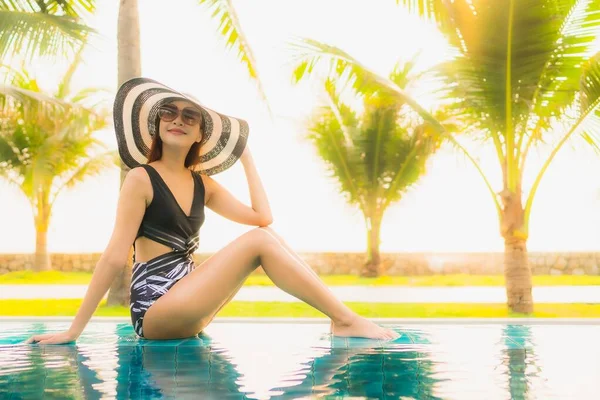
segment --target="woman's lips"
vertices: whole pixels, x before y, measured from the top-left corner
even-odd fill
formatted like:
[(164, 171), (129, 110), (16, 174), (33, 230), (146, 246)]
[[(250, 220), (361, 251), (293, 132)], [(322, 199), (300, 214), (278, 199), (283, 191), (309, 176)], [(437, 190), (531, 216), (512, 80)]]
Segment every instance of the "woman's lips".
[(167, 131), (171, 133), (171, 134), (180, 135), (184, 135), (185, 133), (184, 131), (177, 129), (172, 129)]

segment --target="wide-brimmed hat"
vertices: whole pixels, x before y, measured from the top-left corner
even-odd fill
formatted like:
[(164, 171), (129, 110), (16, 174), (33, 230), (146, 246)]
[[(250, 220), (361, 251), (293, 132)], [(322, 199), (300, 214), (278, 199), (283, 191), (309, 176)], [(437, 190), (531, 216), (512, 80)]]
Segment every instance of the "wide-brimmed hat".
[(191, 102), (201, 110), (203, 135), (200, 144), (200, 163), (193, 169), (207, 175), (212, 175), (225, 170), (234, 164), (240, 157), (246, 147), (249, 129), (246, 121), (219, 113), (206, 107), (190, 95), (184, 94), (170, 88), (152, 79), (138, 77), (127, 81), (121, 85), (116, 95), (113, 110), (114, 125), (117, 141), (119, 154), (124, 164), (131, 168), (147, 163), (153, 136), (158, 133), (156, 123), (159, 108), (163, 105), (178, 100), (185, 100)]

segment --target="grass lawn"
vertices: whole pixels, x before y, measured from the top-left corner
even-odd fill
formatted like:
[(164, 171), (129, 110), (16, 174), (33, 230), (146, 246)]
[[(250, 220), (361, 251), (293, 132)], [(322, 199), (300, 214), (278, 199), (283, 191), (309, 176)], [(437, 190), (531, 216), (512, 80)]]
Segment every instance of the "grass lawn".
[[(384, 286), (388, 285), (415, 286), (504, 286), (505, 282), (504, 275), (477, 275), (455, 274), (453, 275), (414, 276), (400, 276), (372, 278), (363, 278), (351, 275), (325, 275), (321, 277), (327, 285), (336, 286), (362, 285), (369, 286)], [(0, 275), (0, 284), (88, 284), (91, 278), (91, 273), (77, 272), (48, 271), (44, 272), (20, 271)], [(600, 276), (576, 276), (572, 275), (560, 276), (541, 275), (532, 277), (534, 286), (600, 285)], [(245, 283), (249, 286), (272, 286), (273, 284), (267, 276), (257, 274), (250, 277)]]
[[(600, 304), (558, 304), (552, 303), (536, 304), (533, 315), (513, 314), (508, 312), (506, 305), (498, 304), (442, 303), (438, 304), (418, 303), (368, 303), (346, 302), (347, 305), (361, 315), (372, 318), (438, 318), (447, 317), (466, 318), (533, 317), (556, 318), (600, 318)], [(320, 312), (303, 303), (267, 302), (251, 302), (233, 301), (222, 309), (218, 316), (229, 317), (325, 317)], [(45, 300), (0, 300), (0, 316), (74, 316), (78, 310), (81, 300), (77, 299)], [(102, 302), (94, 315), (99, 316), (122, 316), (129, 317), (129, 309), (125, 307), (108, 307)]]

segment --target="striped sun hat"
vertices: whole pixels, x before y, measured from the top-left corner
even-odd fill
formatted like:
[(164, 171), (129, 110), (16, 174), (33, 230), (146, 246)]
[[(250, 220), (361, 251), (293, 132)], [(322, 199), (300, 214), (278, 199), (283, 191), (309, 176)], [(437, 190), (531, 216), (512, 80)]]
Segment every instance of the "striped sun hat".
[(235, 163), (240, 157), (246, 145), (249, 132), (249, 128), (247, 122), (241, 119), (223, 115), (205, 107), (190, 95), (185, 95), (151, 79), (139, 77), (125, 82), (119, 89), (116, 95), (113, 110), (114, 126), (116, 134), (119, 154), (124, 164), (130, 168), (134, 168), (147, 162), (153, 136), (157, 133), (155, 123), (159, 107), (167, 103), (178, 100), (186, 100), (196, 105), (201, 111), (203, 118), (203, 136), (200, 143), (200, 162), (194, 169), (206, 175), (211, 175), (224, 171)]

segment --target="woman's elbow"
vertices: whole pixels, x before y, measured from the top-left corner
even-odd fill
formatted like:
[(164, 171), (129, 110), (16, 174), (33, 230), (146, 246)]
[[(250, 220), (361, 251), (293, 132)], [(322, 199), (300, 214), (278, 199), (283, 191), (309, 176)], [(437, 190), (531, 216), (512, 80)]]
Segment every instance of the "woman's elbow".
[(127, 261), (127, 257), (129, 252), (126, 253), (122, 251), (114, 251), (109, 247), (102, 255), (99, 262), (108, 268), (113, 269), (119, 270), (125, 267)]
[(265, 227), (270, 225), (273, 223), (273, 219), (272, 216), (267, 216), (269, 217), (263, 217), (259, 219), (258, 224), (259, 227)]

